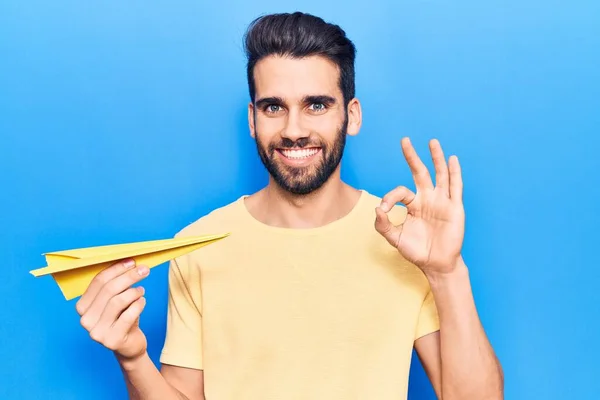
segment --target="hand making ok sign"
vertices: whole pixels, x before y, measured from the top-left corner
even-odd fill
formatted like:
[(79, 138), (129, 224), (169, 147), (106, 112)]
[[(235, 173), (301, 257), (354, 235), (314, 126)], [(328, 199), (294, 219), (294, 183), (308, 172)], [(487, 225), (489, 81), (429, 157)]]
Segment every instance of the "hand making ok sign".
[[(376, 210), (375, 229), (409, 261), (416, 265), (426, 273), (451, 272), (461, 259), (461, 250), (463, 241), (465, 218), (462, 197), (463, 186), (460, 165), (456, 156), (451, 156), (447, 163), (440, 144), (437, 140), (430, 141), (429, 145), (435, 169), (435, 187), (428, 170), (419, 157), (408, 138), (404, 138), (401, 142), (402, 151), (412, 173), (416, 186), (416, 193), (403, 186), (399, 186), (385, 195), (380, 206)], [(397, 202), (406, 205), (407, 213), (405, 221), (397, 226), (393, 225), (386, 214)]]

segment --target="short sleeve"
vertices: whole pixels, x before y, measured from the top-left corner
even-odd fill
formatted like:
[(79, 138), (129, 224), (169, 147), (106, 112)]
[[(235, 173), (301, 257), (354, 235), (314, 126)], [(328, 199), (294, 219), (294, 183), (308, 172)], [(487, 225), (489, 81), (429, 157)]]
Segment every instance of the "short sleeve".
[(419, 338), (435, 331), (439, 330), (439, 318), (436, 305), (431, 290), (428, 290), (420, 309), (415, 336), (415, 340)]
[(196, 369), (203, 369), (202, 342), (202, 328), (200, 270), (191, 264), (187, 255), (170, 261), (168, 276), (168, 303), (165, 341), (160, 358), (160, 363)]

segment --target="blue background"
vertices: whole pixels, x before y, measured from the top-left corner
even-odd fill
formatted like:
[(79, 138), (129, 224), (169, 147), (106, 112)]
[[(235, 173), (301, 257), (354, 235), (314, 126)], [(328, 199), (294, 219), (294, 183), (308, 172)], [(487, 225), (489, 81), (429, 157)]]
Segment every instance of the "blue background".
[[(66, 302), (50, 277), (35, 279), (28, 272), (44, 265), (43, 252), (84, 246), (171, 237), (177, 230), (213, 209), (262, 186), (267, 180), (246, 127), (246, 107), (248, 99), (241, 37), (248, 23), (261, 13), (301, 9), (341, 24), (358, 47), (357, 93), (364, 106), (364, 126), (359, 136), (349, 139), (343, 175), (351, 183), (379, 195), (401, 184), (413, 185), (400, 151), (399, 138), (408, 134), (430, 166), (426, 144), (432, 136), (440, 139), (447, 153), (459, 154), (464, 172), (467, 231), (464, 253), (470, 268), (479, 313), (506, 371), (506, 399), (591, 399), (597, 397), (600, 348), (598, 337), (598, 266), (600, 105), (600, 3), (596, 1), (385, 1), (375, 4), (370, 1), (278, 2), (118, 1), (43, 1), (3, 0), (0, 6), (0, 248), (4, 305), (0, 309), (0, 399), (91, 399), (126, 398), (120, 372), (110, 353), (90, 340), (80, 324), (72, 302)], [(166, 267), (160, 266), (146, 280), (148, 304), (142, 320), (152, 358), (156, 361), (164, 338), (166, 303)], [(410, 399), (435, 398), (417, 360), (412, 367)]]

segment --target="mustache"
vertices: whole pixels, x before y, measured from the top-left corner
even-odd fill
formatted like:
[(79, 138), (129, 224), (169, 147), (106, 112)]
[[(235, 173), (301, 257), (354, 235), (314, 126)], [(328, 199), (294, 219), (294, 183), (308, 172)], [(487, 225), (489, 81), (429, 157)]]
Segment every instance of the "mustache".
[(323, 147), (322, 143), (314, 141), (307, 137), (303, 137), (294, 141), (288, 138), (284, 138), (277, 144), (273, 143), (270, 145), (271, 149), (288, 149), (314, 147)]

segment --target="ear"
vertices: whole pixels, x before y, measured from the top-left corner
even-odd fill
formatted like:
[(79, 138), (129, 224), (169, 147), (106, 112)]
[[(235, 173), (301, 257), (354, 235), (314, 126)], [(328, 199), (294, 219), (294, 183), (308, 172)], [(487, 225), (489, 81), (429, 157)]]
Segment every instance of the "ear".
[(348, 107), (348, 123), (347, 134), (353, 136), (358, 134), (360, 130), (362, 122), (362, 112), (360, 103), (358, 99), (354, 98), (349, 102)]
[(250, 132), (251, 137), (255, 139), (255, 127), (254, 120), (255, 122), (254, 113), (254, 106), (251, 100), (248, 105), (248, 121)]

